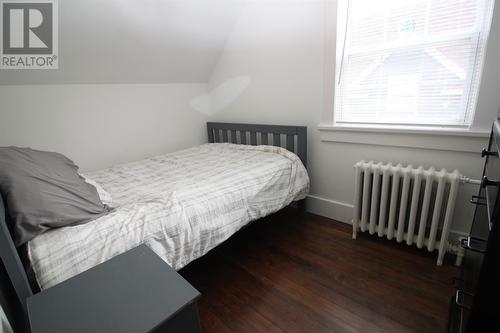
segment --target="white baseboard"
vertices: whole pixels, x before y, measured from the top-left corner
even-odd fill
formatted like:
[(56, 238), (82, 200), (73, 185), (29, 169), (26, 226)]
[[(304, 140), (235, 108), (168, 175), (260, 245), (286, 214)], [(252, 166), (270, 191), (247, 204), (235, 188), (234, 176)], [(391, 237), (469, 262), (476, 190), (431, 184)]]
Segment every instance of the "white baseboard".
[(306, 202), (307, 211), (308, 211), (314, 214), (330, 218), (340, 222), (351, 224), (352, 219), (353, 215), (353, 205), (348, 203), (341, 202), (328, 199), (313, 195), (308, 195)]
[[(352, 224), (353, 210), (353, 205), (348, 203), (332, 200), (313, 195), (308, 195), (306, 204), (307, 210), (311, 213), (329, 218), (343, 223)], [(450, 230), (449, 241), (454, 244), (458, 243), (459, 238), (466, 237), (469, 235), (465, 232), (457, 230)]]

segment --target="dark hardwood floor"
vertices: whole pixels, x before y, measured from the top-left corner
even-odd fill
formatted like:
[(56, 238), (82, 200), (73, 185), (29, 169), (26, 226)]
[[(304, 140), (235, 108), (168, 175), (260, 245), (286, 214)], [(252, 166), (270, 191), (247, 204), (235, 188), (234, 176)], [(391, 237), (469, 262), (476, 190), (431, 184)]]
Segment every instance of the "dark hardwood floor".
[(199, 310), (203, 332), (426, 332), (445, 332), (448, 304), (452, 290), (451, 281), (456, 272), (452, 258), (448, 258), (443, 267), (435, 266), (436, 255), (381, 239), (377, 236), (359, 235), (357, 240), (351, 240), (351, 226), (308, 213), (302, 214), (290, 208), (251, 224), (205, 256), (181, 270), (181, 274), (203, 294), (199, 302)]

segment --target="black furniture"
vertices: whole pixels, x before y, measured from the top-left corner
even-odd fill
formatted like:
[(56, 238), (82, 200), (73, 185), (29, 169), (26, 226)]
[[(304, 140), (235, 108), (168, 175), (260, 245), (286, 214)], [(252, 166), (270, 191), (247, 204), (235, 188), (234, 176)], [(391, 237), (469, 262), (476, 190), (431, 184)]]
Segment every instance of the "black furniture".
[(131, 250), (42, 292), (28, 298), (27, 303), (29, 319), (32, 333), (100, 333), (112, 333), (181, 332), (200, 332), (196, 301), (201, 294), (144, 244)]
[(498, 119), (494, 124), (490, 138), (489, 146), (482, 151), (482, 155), (485, 159), (482, 184), (477, 195), (472, 198), (471, 202), (476, 205), (474, 218), (469, 237), (461, 242), (465, 250), (465, 255), (460, 277), (455, 280), (456, 291), (450, 303), (449, 332), (466, 332), (475, 333), (500, 332), (500, 197), (499, 193), (500, 189), (500, 123)]

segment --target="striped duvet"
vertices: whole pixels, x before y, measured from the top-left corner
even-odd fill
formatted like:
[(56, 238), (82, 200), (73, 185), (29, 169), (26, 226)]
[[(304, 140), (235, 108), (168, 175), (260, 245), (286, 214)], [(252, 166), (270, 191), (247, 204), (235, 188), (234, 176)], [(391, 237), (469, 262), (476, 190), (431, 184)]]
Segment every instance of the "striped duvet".
[(105, 190), (111, 193), (116, 211), (110, 214), (83, 225), (54, 229), (38, 236), (28, 243), (28, 255), (39, 285), (43, 289), (50, 287), (141, 244), (145, 243), (173, 268), (179, 269), (208, 252), (251, 221), (258, 219), (281, 209), (293, 201), (305, 198), (309, 188), (309, 180), (306, 170), (297, 156), (282, 148), (270, 146), (249, 146), (223, 143), (225, 144), (207, 144), (177, 152), (86, 174), (102, 185)]

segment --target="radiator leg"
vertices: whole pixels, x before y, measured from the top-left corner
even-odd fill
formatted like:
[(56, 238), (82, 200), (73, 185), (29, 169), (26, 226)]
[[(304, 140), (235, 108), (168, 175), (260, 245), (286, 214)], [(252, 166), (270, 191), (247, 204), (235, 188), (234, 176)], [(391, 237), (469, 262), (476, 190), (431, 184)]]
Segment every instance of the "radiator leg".
[(464, 253), (462, 252), (458, 252), (460, 253), (457, 253), (456, 261), (455, 262), (455, 266), (459, 267), (460, 266), (461, 266), (464, 255)]
[(353, 227), (353, 231), (352, 236), (353, 239), (356, 239), (357, 235), (358, 223), (357, 223), (353, 221), (352, 223)]
[(458, 245), (457, 247), (456, 245), (456, 255), (457, 255), (455, 263), (456, 267), (461, 266), (463, 258), (464, 258), (465, 252), (464, 248), (463, 247)]
[(439, 252), (437, 262), (437, 266), (442, 266), (443, 262), (444, 256), (446, 252), (445, 250), (439, 250)]

